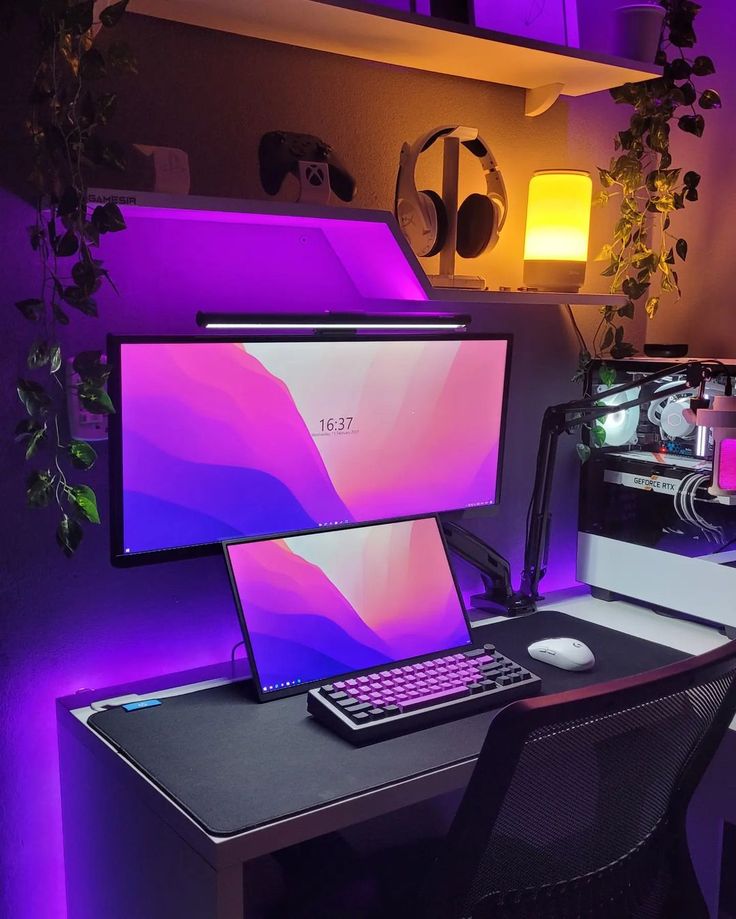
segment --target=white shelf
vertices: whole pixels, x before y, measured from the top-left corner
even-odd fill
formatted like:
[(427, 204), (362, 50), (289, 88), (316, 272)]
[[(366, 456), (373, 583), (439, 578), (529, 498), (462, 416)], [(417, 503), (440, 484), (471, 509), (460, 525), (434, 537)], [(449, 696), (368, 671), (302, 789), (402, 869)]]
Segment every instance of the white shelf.
[(617, 307), (623, 306), (628, 300), (623, 294), (574, 293), (516, 290), (469, 290), (445, 288), (431, 288), (430, 300), (461, 303), (521, 305), (558, 305), (567, 304), (571, 305), (602, 306), (609, 305)]
[(638, 82), (662, 74), (659, 67), (501, 33), (350, 0), (132, 0), (130, 11), (207, 28), (379, 62), (528, 89), (526, 114), (540, 114), (560, 95), (581, 96), (630, 82)]

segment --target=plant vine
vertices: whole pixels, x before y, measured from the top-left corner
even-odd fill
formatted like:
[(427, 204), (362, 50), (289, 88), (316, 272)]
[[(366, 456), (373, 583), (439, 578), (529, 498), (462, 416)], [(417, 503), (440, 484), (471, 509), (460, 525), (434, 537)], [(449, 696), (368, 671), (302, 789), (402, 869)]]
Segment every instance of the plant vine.
[[(597, 259), (609, 262), (602, 274), (611, 279), (610, 293), (623, 293), (628, 299), (622, 307), (604, 306), (592, 343), (593, 355), (620, 359), (637, 353), (635, 347), (625, 339), (625, 328), (621, 320), (633, 318), (637, 304), (642, 300), (648, 318), (654, 318), (664, 298), (681, 296), (677, 263), (686, 261), (689, 243), (672, 229), (674, 213), (698, 200), (699, 173), (672, 166), (670, 132), (673, 121), (682, 132), (701, 138), (705, 127), (704, 115), (695, 109), (710, 110), (722, 107), (720, 97), (714, 89), (696, 90), (695, 79), (716, 73), (711, 57), (685, 54), (697, 41), (693, 23), (701, 7), (691, 0), (659, 0), (665, 12), (659, 50), (655, 61), (663, 67), (662, 77), (640, 83), (628, 83), (610, 91), (615, 103), (633, 107), (628, 127), (617, 134), (614, 143), (617, 154), (606, 168), (599, 168), (601, 190), (597, 201), (603, 204), (620, 197), (620, 211), (611, 242), (603, 247)], [(580, 367), (583, 372), (592, 354), (581, 346)]]
[[(75, 475), (92, 467), (97, 457), (90, 443), (68, 436), (64, 424), (65, 383), (64, 374), (65, 358), (60, 340), (60, 328), (69, 324), (72, 310), (92, 318), (98, 315), (95, 295), (104, 283), (115, 286), (97, 253), (103, 234), (125, 230), (124, 218), (115, 203), (88, 206), (85, 170), (91, 163), (123, 170), (125, 164), (119, 146), (101, 139), (99, 129), (108, 124), (116, 108), (116, 93), (94, 90), (94, 85), (115, 72), (137, 72), (135, 56), (125, 43), (112, 41), (103, 53), (94, 41), (97, 28), (113, 29), (125, 12), (129, 0), (108, 4), (95, 20), (95, 0), (41, 0), (33, 6), (39, 26), (39, 55), (30, 98), (30, 114), (25, 126), (32, 142), (33, 162), (31, 177), (35, 193), (36, 213), (34, 224), (28, 228), (30, 245), (39, 261), (39, 288), (36, 295), (19, 301), (14, 305), (37, 331), (26, 358), (30, 375), (18, 380), (17, 393), (27, 415), (15, 428), (15, 439), (25, 447), (25, 458), (36, 466), (27, 476), (25, 490), (27, 505), (33, 509), (57, 507), (56, 541), (65, 554), (71, 558), (83, 538), (82, 523), (100, 524), (96, 493), (86, 484), (74, 484)], [(86, 351), (76, 355), (66, 380), (76, 391), (81, 406), (91, 414), (108, 415), (115, 411), (105, 387), (109, 370), (100, 351)]]

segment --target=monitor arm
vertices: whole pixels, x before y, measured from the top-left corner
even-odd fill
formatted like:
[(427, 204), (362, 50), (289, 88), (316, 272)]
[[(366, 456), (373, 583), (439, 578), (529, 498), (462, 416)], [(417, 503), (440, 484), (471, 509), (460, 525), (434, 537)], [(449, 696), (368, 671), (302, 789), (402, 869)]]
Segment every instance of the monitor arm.
[(529, 609), (521, 596), (513, 591), (510, 565), (507, 559), (479, 538), (454, 522), (443, 520), (441, 524), (447, 547), (476, 569), (480, 574), (485, 593), (472, 596), (473, 608), (501, 614), (514, 614), (533, 611), (533, 604)]

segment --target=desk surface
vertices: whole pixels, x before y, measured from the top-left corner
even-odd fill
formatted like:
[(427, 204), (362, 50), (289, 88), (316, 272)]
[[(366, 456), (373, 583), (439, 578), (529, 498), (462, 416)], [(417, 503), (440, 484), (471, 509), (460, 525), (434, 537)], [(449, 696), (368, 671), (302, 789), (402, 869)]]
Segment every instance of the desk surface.
[[(93, 714), (88, 724), (211, 835), (222, 837), (245, 833), (284, 819), (361, 796), (376, 794), (388, 787), (476, 759), (492, 717), (491, 711), (360, 748), (354, 748), (307, 716), (304, 695), (259, 705), (249, 693), (249, 683), (241, 681), (165, 698), (161, 705), (129, 712), (117, 707)], [(543, 678), (543, 693), (559, 692), (650, 670), (687, 656), (684, 648), (678, 650), (552, 610), (544, 610), (533, 616), (475, 626), (480, 641), (491, 640), (512, 659), (527, 662), (526, 648), (532, 641), (557, 635), (573, 635), (593, 648), (597, 661), (595, 669), (586, 673), (570, 673), (539, 663), (533, 668)]]

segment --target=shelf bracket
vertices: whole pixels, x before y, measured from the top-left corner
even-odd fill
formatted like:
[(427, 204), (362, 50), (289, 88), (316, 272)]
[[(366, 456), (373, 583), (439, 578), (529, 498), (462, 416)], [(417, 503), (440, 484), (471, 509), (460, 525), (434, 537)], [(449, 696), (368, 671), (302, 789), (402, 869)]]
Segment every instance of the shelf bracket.
[(546, 85), (526, 90), (525, 107), (525, 115), (529, 117), (535, 117), (547, 111), (559, 97), (564, 87), (563, 83), (551, 83)]

